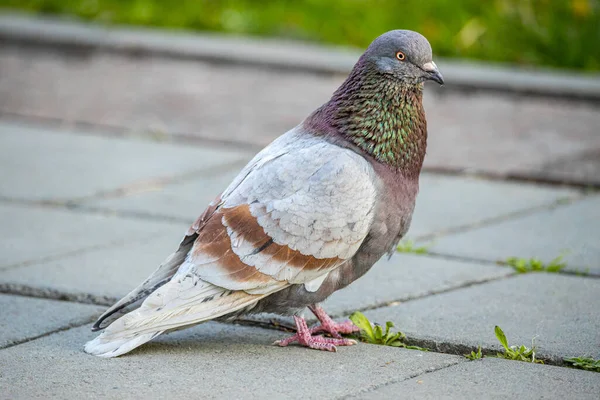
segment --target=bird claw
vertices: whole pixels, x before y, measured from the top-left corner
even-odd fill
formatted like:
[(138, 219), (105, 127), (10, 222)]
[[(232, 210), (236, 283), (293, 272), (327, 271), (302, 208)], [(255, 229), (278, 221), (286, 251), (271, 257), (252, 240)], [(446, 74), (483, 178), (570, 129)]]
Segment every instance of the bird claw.
[(343, 325), (342, 330), (352, 329), (347, 323), (337, 324), (330, 319), (324, 324), (317, 327), (318, 328), (322, 328), (333, 335), (336, 334), (341, 337), (328, 338), (320, 335), (316, 336), (312, 335), (314, 328), (309, 330), (303, 317), (294, 317), (298, 331), (296, 334), (284, 339), (275, 341), (273, 344), (277, 346), (284, 347), (294, 342), (297, 342), (301, 345), (312, 349), (336, 352), (337, 350), (337, 346), (352, 346), (358, 343), (356, 340), (342, 338), (336, 330), (332, 326)]
[(342, 338), (341, 334), (350, 334), (361, 331), (360, 329), (350, 321), (346, 321), (341, 323), (336, 323), (333, 321), (327, 321), (310, 329), (311, 334), (323, 332), (327, 333), (335, 338)]
[(352, 339), (339, 338), (328, 338), (321, 336), (309, 336), (296, 334), (286, 339), (274, 341), (273, 345), (277, 345), (281, 347), (285, 347), (293, 342), (297, 342), (301, 345), (313, 349), (333, 352), (337, 352), (337, 346), (351, 346), (357, 344), (357, 341)]

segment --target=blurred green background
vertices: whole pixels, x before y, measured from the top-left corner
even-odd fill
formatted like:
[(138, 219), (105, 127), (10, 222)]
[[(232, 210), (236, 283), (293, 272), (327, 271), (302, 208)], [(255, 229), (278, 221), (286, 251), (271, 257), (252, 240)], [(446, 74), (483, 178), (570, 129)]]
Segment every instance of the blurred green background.
[(365, 48), (374, 37), (388, 30), (400, 28), (416, 30), (428, 37), (436, 55), (504, 62), (521, 65), (547, 66), (592, 71), (600, 71), (600, 0), (287, 0), (265, 1), (237, 0), (182, 0), (178, 1), (156, 0), (0, 0), (0, 7), (11, 8), (43, 13), (73, 15), (86, 19), (112, 23), (157, 26), (298, 39), (307, 41), (347, 45)]

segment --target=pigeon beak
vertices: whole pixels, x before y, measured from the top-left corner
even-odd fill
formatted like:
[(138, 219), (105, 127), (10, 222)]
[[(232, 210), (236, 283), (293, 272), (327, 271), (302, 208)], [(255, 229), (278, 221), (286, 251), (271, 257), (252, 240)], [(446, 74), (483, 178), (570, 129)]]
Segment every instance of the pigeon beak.
[(436, 82), (441, 85), (443, 85), (444, 81), (443, 77), (439, 71), (436, 64), (432, 61), (431, 61), (427, 63), (426, 63), (421, 67), (424, 71), (428, 73), (427, 79), (432, 80)]

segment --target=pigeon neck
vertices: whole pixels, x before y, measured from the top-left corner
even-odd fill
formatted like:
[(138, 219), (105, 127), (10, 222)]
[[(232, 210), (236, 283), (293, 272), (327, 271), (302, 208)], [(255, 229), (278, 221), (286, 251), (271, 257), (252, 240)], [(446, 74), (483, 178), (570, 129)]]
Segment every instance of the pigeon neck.
[(361, 149), (379, 161), (398, 169), (407, 175), (418, 176), (425, 156), (427, 135), (426, 121), (422, 101), (422, 84), (405, 84), (358, 64), (348, 78), (334, 94), (329, 102), (322, 107), (323, 116), (329, 125)]

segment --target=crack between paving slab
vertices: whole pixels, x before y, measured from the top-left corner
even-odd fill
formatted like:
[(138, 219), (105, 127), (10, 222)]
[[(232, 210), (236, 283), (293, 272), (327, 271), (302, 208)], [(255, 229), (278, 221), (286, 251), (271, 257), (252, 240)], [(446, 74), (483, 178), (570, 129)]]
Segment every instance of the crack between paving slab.
[[(119, 299), (118, 297), (102, 296), (81, 292), (65, 292), (50, 288), (33, 287), (28, 285), (9, 283), (0, 283), (0, 293), (7, 294), (46, 299), (65, 301), (83, 304), (88, 304), (104, 306), (108, 307), (116, 303)], [(334, 317), (340, 317), (348, 314), (354, 311), (366, 311), (395, 305), (461, 289), (480, 284), (484, 284), (491, 281), (507, 278), (515, 274), (505, 276), (492, 278), (470, 282), (459, 286), (425, 293), (418, 295), (376, 304), (350, 311), (345, 310), (331, 315)], [(267, 321), (252, 319), (237, 319), (226, 323), (249, 326), (252, 326), (287, 332), (295, 332), (295, 327), (289, 324), (282, 318), (279, 319), (273, 318)]]
[(148, 236), (144, 236), (137, 239), (125, 240), (124, 239), (111, 241), (101, 244), (83, 247), (58, 254), (48, 256), (30, 260), (23, 261), (1, 267), (0, 268), (0, 273), (17, 268), (33, 266), (34, 265), (58, 260), (73, 257), (84, 253), (111, 248), (121, 248), (131, 244), (144, 243), (155, 236), (150, 235)]
[[(511, 278), (517, 275), (516, 273), (511, 273), (506, 275), (468, 282), (458, 286), (428, 292), (416, 295), (374, 304), (364, 307), (360, 307), (349, 310), (345, 310), (329, 314), (334, 318), (341, 318), (356, 311), (368, 311), (386, 307), (401, 305), (401, 304), (422, 299), (428, 297), (455, 291), (478, 285), (485, 284), (494, 281)], [(229, 323), (243, 325), (254, 326), (287, 332), (295, 332), (296, 327), (290, 323), (282, 316), (281, 318), (274, 317), (268, 320), (241, 318), (225, 323)], [(312, 320), (310, 317), (308, 320)]]
[(80, 327), (93, 322), (97, 317), (92, 317), (80, 323), (79, 322), (70, 324), (64, 327), (59, 328), (39, 335), (16, 341), (9, 343), (8, 345), (0, 346), (0, 351), (39, 339), (58, 333), (72, 329)]
[[(15, 295), (73, 302), (77, 303), (110, 306), (118, 301), (118, 297), (97, 296), (84, 293), (70, 294), (51, 289), (43, 289), (30, 287), (23, 285), (0, 284), (0, 292)], [(461, 356), (477, 349), (472, 346), (464, 344), (438, 340), (430, 338), (408, 337), (403, 341), (408, 345), (422, 347), (437, 353)], [(278, 318), (274, 317), (269, 320), (237, 319), (230, 321), (219, 321), (226, 324), (256, 327), (290, 333), (294, 333), (296, 328), (282, 317)], [(516, 274), (504, 276), (475, 282), (422, 295), (399, 301), (395, 301), (359, 308), (358, 311), (366, 311), (379, 308), (398, 305), (403, 302), (413, 301), (430, 296), (445, 293), (496, 280), (505, 279), (515, 276)], [(548, 365), (553, 365), (563, 367), (568, 367), (562, 358), (550, 354), (538, 353), (538, 359), (542, 360)], [(17, 343), (12, 343), (9, 347), (46, 336), (58, 332), (85, 325), (94, 321), (94, 317), (83, 323), (63, 328)], [(486, 356), (495, 356), (499, 349), (481, 346), (482, 354)], [(341, 312), (331, 315), (336, 318), (343, 314), (348, 312)]]
[[(191, 223), (191, 219), (161, 214), (133, 211), (124, 211), (89, 205), (72, 201), (44, 200), (33, 200), (22, 198), (16, 198), (0, 195), (0, 202), (22, 205), (27, 205), (67, 210), (77, 212), (103, 215), (120, 218), (129, 218), (170, 223)], [(415, 241), (434, 241), (438, 238), (496, 224), (536, 213), (555, 209), (559, 207), (569, 205), (586, 198), (585, 194), (570, 198), (558, 199), (553, 203), (518, 211), (493, 218), (486, 219), (478, 222), (444, 230), (431, 234), (416, 236)], [(498, 265), (498, 261), (487, 260), (434, 252), (427, 252), (428, 255), (441, 258)], [(32, 260), (21, 263), (0, 267), (0, 271), (39, 262), (41, 260)], [(68, 252), (63, 254), (42, 259), (41, 261), (55, 260), (72, 254), (75, 252)], [(232, 169), (236, 166), (241, 165), (243, 161), (234, 161), (227, 166)], [(181, 179), (185, 180), (197, 178), (196, 172)], [(98, 199), (92, 196), (78, 199), (81, 201)], [(82, 251), (95, 250), (96, 246), (92, 246)], [(210, 173), (211, 169), (203, 170), (203, 174)], [(173, 181), (168, 184), (175, 184), (180, 181)], [(115, 190), (105, 192), (114, 194)], [(572, 274), (578, 275), (577, 271)]]
[(56, 200), (48, 199), (34, 200), (23, 198), (17, 198), (0, 195), (0, 202), (22, 205), (53, 208), (85, 213), (97, 214), (115, 217), (131, 218), (172, 223), (192, 224), (192, 217), (186, 218), (157, 213), (142, 212), (129, 210), (116, 210), (111, 208), (85, 204), (91, 201), (125, 197), (133, 193), (143, 193), (147, 187), (165, 187), (185, 183), (199, 178), (212, 176), (217, 172), (227, 172), (236, 169), (240, 169), (248, 163), (244, 160), (238, 160), (226, 164), (192, 171), (176, 176), (158, 178), (154, 180), (139, 181), (129, 185), (110, 190), (102, 191), (92, 195), (64, 200)]
[(354, 398), (358, 396), (374, 392), (384, 387), (403, 382), (414, 379), (421, 376), (455, 366), (467, 361), (465, 360), (457, 360), (456, 362), (444, 366), (439, 368), (434, 368), (412, 374), (406, 378), (400, 379), (393, 379), (384, 383), (357, 390), (355, 393), (345, 395), (334, 398), (337, 400), (349, 399)]
[[(88, 304), (104, 306), (110, 306), (116, 303), (120, 298), (108, 296), (98, 295), (82, 292), (68, 292), (46, 287), (38, 287), (15, 283), (5, 282), (0, 282), (0, 293), (30, 297), (48, 299), (66, 301), (83, 304)], [(477, 280), (468, 282), (459, 286), (432, 291), (413, 296), (406, 297), (351, 310), (346, 310), (332, 314), (333, 317), (341, 317), (349, 314), (355, 311), (366, 311), (391, 306), (457, 290), (473, 286), (511, 277), (517, 274), (512, 273), (505, 276), (494, 277), (481, 280)], [(254, 319), (237, 319), (230, 323), (235, 324), (268, 327), (272, 329), (288, 331), (295, 330), (295, 327), (287, 324), (283, 318), (280, 320), (273, 319), (268, 322)]]
[[(193, 170), (179, 175), (153, 178), (135, 182), (113, 189), (100, 191), (92, 195), (69, 199), (67, 204), (75, 204), (75, 206), (85, 207), (84, 203), (88, 201), (109, 199), (113, 198), (126, 197), (133, 194), (144, 193), (156, 189), (189, 182), (200, 178), (213, 177), (216, 173), (225, 172), (242, 168), (247, 164), (248, 160), (237, 160), (221, 165), (217, 165), (206, 168)], [(102, 209), (105, 207), (95, 207), (94, 208)]]
[[(191, 225), (193, 218), (186, 218), (161, 214), (154, 214), (146, 212), (116, 210), (108, 208), (76, 203), (72, 203), (50, 200), (33, 200), (22, 198), (14, 198), (0, 195), (0, 202), (4, 203), (35, 207), (56, 209), (76, 213), (94, 215), (100, 215), (110, 217), (158, 222), (173, 223), (183, 223)], [(4, 268), (0, 267), (0, 271)]]
[[(180, 132), (174, 132), (164, 133), (158, 138), (157, 134), (149, 129), (145, 129), (141, 131), (126, 126), (105, 124), (78, 120), (67, 120), (55, 117), (19, 113), (0, 109), (0, 119), (5, 116), (15, 120), (47, 127), (48, 125), (55, 129), (47, 132), (54, 133), (58, 128), (63, 133), (78, 135), (84, 134), (99, 137), (105, 137), (138, 139), (149, 142), (156, 143), (187, 144), (192, 144), (198, 146), (204, 146), (208, 145), (230, 150), (233, 149), (250, 154), (260, 151), (264, 145), (236, 140), (219, 139), (195, 135), (190, 133)], [(79, 129), (85, 130), (85, 132), (78, 132), (72, 131)]]
[[(20, 203), (71, 209), (80, 208), (89, 208), (83, 203), (91, 201), (125, 197), (133, 194), (144, 193), (170, 186), (189, 182), (201, 178), (214, 176), (215, 173), (226, 172), (242, 168), (247, 164), (247, 160), (237, 160), (225, 164), (212, 166), (207, 168), (192, 170), (179, 175), (167, 176), (145, 179), (132, 182), (123, 186), (112, 189), (102, 190), (90, 195), (65, 199), (41, 199), (35, 200), (24, 198), (0, 195), (0, 201), (14, 203)], [(104, 210), (113, 214), (114, 210), (104, 207), (95, 207), (93, 206), (89, 209), (96, 210)], [(176, 217), (164, 217), (167, 218), (178, 218)]]
[(488, 170), (478, 170), (470, 168), (433, 166), (424, 166), (423, 171), (440, 175), (469, 177), (479, 179), (484, 179), (489, 181), (510, 182), (539, 185), (554, 188), (560, 187), (596, 191), (600, 188), (600, 183), (596, 182), (590, 182), (574, 180), (565, 180), (560, 178), (546, 177), (540, 176), (540, 171), (533, 171), (528, 174), (525, 172), (521, 173), (517, 172), (496, 173)]
[[(14, 119), (46, 125), (50, 124), (56, 128), (73, 128), (85, 129), (87, 134), (104, 137), (136, 138), (154, 142), (162, 142), (157, 139), (157, 135), (148, 129), (143, 132), (136, 131), (129, 127), (77, 120), (65, 120), (61, 118), (18, 113), (13, 111), (0, 110), (0, 117), (7, 116)], [(545, 185), (552, 187), (566, 187), (595, 190), (600, 189), (600, 183), (570, 180), (548, 177), (540, 177), (539, 175), (514, 172), (509, 172), (501, 174), (490, 171), (477, 170), (453, 167), (425, 166), (422, 171), (451, 176), (475, 177), (493, 181), (506, 181)], [(183, 132), (170, 132), (163, 135), (167, 143), (183, 144), (187, 143), (195, 145), (210, 145), (236, 149), (251, 153), (259, 152), (265, 145), (239, 140), (228, 140), (205, 137)], [(60, 133), (81, 134), (67, 130)]]
[(545, 211), (550, 211), (561, 207), (570, 205), (583, 200), (589, 197), (587, 194), (579, 193), (571, 197), (564, 197), (557, 199), (550, 203), (511, 212), (495, 217), (488, 218), (472, 223), (444, 229), (433, 233), (415, 236), (414, 240), (419, 242), (428, 241), (434, 241), (442, 237), (465, 232), (472, 230), (524, 217)]
[[(492, 261), (494, 260), (476, 258), (469, 256), (461, 256), (444, 253), (429, 252), (425, 255), (443, 259), (450, 260), (493, 265), (513, 270), (504, 260)], [(585, 272), (586, 268), (589, 269), (589, 267), (582, 267), (582, 271), (577, 270), (563, 269), (557, 272), (549, 272), (539, 271), (539, 273), (552, 273), (560, 275), (565, 275), (589, 278), (596, 279), (600, 278), (600, 274), (592, 272)], [(524, 274), (533, 273), (538, 273), (538, 271), (522, 273)]]
[(116, 297), (104, 296), (81, 292), (64, 292), (53, 288), (37, 287), (9, 282), (0, 283), (0, 293), (28, 297), (52, 300), (56, 300), (82, 304), (104, 306), (108, 307), (116, 303), (120, 299)]

